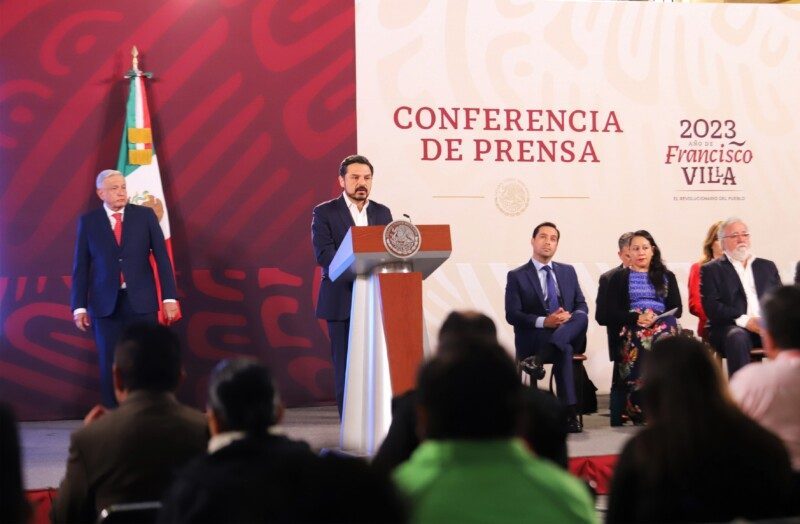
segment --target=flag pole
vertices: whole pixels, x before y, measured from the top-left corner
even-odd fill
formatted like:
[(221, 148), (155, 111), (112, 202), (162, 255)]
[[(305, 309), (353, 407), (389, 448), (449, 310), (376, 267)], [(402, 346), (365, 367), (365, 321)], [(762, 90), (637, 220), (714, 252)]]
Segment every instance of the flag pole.
[(132, 60), (132, 68), (125, 73), (124, 78), (128, 79), (134, 77), (139, 77), (143, 76), (147, 78), (152, 78), (152, 72), (144, 72), (140, 70), (138, 66), (139, 62), (138, 56), (139, 56), (138, 48), (134, 45), (131, 50)]

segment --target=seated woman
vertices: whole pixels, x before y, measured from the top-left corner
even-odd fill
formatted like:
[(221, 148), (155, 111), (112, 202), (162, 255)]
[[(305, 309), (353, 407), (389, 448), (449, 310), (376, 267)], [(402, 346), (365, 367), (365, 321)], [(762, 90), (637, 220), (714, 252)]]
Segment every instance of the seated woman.
[(608, 284), (608, 325), (613, 327), (620, 335), (618, 339), (619, 365), (615, 367), (614, 387), (623, 389), (624, 394), (613, 396), (618, 400), (611, 404), (611, 426), (617, 426), (622, 424), (621, 416), (623, 410), (634, 423), (644, 423), (644, 418), (639, 396), (641, 368), (642, 361), (654, 342), (661, 336), (678, 333), (677, 318), (682, 314), (682, 303), (675, 276), (667, 269), (662, 260), (660, 250), (650, 233), (644, 230), (634, 232), (629, 242), (630, 256), (630, 266), (613, 274)]
[(722, 221), (713, 224), (709, 229), (705, 238), (702, 249), (703, 253), (702, 258), (693, 264), (690, 269), (688, 282), (689, 292), (689, 312), (699, 318), (697, 333), (703, 341), (707, 342), (707, 318), (703, 310), (700, 291), (700, 267), (705, 264), (721, 256), (723, 252), (717, 234)]
[(791, 469), (788, 454), (780, 440), (739, 411), (730, 398), (719, 368), (701, 342), (691, 337), (675, 336), (661, 339), (654, 346), (645, 365), (643, 393), (649, 425), (627, 442), (616, 465), (611, 485), (606, 522), (727, 522), (740, 519), (749, 521), (787, 516), (795, 511)]

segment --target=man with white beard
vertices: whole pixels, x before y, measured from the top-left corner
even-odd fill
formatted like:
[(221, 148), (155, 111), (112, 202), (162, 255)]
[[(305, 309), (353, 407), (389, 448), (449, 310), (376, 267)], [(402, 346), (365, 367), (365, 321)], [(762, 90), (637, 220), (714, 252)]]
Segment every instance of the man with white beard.
[(720, 228), (718, 234), (725, 255), (701, 267), (701, 290), (702, 304), (709, 321), (709, 339), (714, 349), (727, 358), (729, 377), (750, 361), (750, 350), (755, 347), (762, 347), (761, 336), (761, 312), (759, 302), (762, 296), (782, 283), (775, 263), (769, 260), (752, 257), (750, 235), (747, 225), (740, 218), (728, 218)]

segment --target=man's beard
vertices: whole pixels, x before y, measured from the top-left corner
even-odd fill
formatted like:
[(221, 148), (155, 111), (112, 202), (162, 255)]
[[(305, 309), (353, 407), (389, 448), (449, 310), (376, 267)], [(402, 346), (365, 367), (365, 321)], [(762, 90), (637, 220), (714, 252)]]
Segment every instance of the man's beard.
[(353, 193), (348, 193), (348, 195), (351, 199), (356, 201), (367, 200), (368, 198), (369, 192), (365, 190), (363, 192), (359, 192), (357, 188)]
[(743, 246), (738, 246), (732, 251), (728, 252), (728, 255), (732, 258), (737, 261), (742, 262), (746, 261), (750, 256), (750, 247), (741, 245)]

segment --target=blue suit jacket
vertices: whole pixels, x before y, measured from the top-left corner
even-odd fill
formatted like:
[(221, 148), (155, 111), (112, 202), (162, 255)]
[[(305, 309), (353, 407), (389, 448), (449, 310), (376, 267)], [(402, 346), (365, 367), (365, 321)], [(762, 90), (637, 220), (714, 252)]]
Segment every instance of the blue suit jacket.
[[(536, 318), (549, 315), (534, 264), (530, 260), (526, 264), (508, 272), (505, 294), (505, 309), (507, 322), (513, 326), (515, 335), (515, 347), (518, 355), (530, 353), (530, 348), (537, 348), (539, 344), (548, 341), (553, 330), (545, 328), (535, 328)], [(579, 285), (577, 275), (573, 266), (555, 262), (551, 262), (560, 292), (560, 302), (563, 309), (572, 313), (580, 311), (588, 314), (588, 307)]]
[[(355, 225), (342, 194), (337, 198), (320, 204), (314, 208), (312, 219), (312, 242), (317, 263), (322, 267), (322, 278), (316, 311), (317, 318), (329, 320), (348, 320), (350, 316), (353, 282), (339, 279), (333, 283), (328, 276), (328, 268), (350, 227)], [(370, 200), (367, 209), (368, 225), (386, 225), (392, 221), (392, 215), (388, 207)]]
[(163, 299), (177, 299), (177, 292), (174, 275), (167, 251), (163, 234), (153, 209), (128, 203), (124, 212), (121, 245), (117, 245), (105, 208), (101, 207), (82, 216), (79, 221), (74, 260), (71, 299), (72, 309), (87, 308), (91, 317), (105, 317), (113, 314), (120, 286), (120, 271), (124, 274), (130, 305), (136, 313), (150, 313), (159, 309), (155, 283), (149, 256), (152, 251), (157, 265)]

